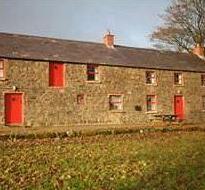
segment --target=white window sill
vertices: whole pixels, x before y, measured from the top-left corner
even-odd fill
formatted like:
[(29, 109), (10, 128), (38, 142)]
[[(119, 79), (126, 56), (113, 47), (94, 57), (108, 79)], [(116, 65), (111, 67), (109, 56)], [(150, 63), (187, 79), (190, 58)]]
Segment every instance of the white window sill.
[(174, 84), (174, 87), (184, 87), (186, 85), (182, 84)]
[(159, 112), (156, 111), (148, 111), (144, 113), (148, 114), (155, 114)]
[(0, 81), (3, 81), (8, 80), (4, 77), (2, 77), (1, 79), (0, 77)]
[(103, 83), (101, 81), (97, 80), (88, 80), (85, 82), (93, 84), (91, 83), (97, 83), (98, 84)]
[(147, 86), (157, 86), (159, 84), (155, 83), (151, 84), (145, 83)]
[(125, 113), (125, 111), (123, 110), (109, 110), (110, 112), (115, 113)]

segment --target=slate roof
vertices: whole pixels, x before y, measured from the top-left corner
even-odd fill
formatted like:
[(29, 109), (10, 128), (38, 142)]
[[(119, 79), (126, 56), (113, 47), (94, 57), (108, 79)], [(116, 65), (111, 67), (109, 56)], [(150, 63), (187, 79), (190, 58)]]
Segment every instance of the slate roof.
[(10, 58), (31, 60), (54, 61), (59, 61), (73, 63), (88, 63), (117, 66), (132, 67), (141, 68), (158, 69), (173, 70), (184, 71), (205, 72), (205, 60), (200, 59), (196, 56), (185, 53), (181, 53), (168, 51), (161, 51), (150, 49), (137, 48), (121, 46), (116, 45), (114, 49), (108, 48), (102, 43), (97, 43), (77, 41), (57, 39), (51, 38), (23, 35), (16, 34), (0, 33), (0, 57), (6, 58)]

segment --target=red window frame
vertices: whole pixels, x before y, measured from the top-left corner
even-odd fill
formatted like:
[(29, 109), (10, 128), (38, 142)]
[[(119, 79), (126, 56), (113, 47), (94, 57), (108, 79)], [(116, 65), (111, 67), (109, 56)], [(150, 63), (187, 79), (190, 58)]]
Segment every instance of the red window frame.
[(205, 86), (205, 74), (201, 74), (201, 86)]
[(79, 105), (83, 105), (85, 101), (85, 95), (83, 94), (78, 94), (77, 97), (77, 104)]
[[(181, 73), (174, 73), (174, 84), (177, 85), (182, 85), (183, 83), (183, 74)], [(181, 80), (180, 78), (181, 76)]]
[(93, 81), (98, 80), (98, 68), (97, 70), (98, 66), (99, 65), (88, 64), (87, 67), (87, 80), (89, 81)]
[(156, 72), (154, 71), (146, 71), (146, 84), (156, 84)]
[[(147, 112), (156, 111), (157, 109), (157, 99), (156, 95), (147, 95), (146, 100), (147, 108)], [(155, 105), (154, 107), (152, 106)]]
[(204, 110), (205, 112), (205, 96), (202, 96), (202, 110)]
[(60, 62), (49, 62), (49, 86), (52, 87), (64, 87), (64, 63)]
[[(123, 95), (113, 94), (114, 95), (109, 95), (109, 109), (112, 110), (123, 110)], [(118, 98), (120, 99), (117, 101), (113, 101), (113, 97)]]
[[(4, 59), (0, 59), (0, 80), (4, 79), (5, 77), (5, 60)], [(2, 72), (2, 77), (1, 75)]]

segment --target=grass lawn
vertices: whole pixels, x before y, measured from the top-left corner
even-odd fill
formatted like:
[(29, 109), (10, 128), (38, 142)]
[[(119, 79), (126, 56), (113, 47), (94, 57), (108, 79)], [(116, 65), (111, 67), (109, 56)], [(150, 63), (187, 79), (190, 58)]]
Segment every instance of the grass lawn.
[(109, 135), (105, 136), (101, 135), (90, 137), (82, 137), (59, 139), (24, 140), (8, 141), (0, 141), (0, 189), (74, 189), (78, 190), (85, 189), (87, 190), (92, 189), (102, 190), (117, 189), (121, 190), (126, 189), (148, 189), (152, 190), (171, 189), (169, 190), (177, 189), (181, 190), (185, 189), (196, 190), (198, 189), (205, 190), (205, 132), (180, 132), (162, 133), (158, 132), (147, 134), (131, 134)]

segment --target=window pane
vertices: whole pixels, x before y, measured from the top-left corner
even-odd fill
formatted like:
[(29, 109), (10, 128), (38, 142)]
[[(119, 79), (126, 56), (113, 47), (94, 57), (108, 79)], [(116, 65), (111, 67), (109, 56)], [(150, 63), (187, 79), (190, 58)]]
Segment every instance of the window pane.
[(88, 74), (87, 79), (88, 81), (92, 80), (90, 81), (95, 80), (95, 75), (93, 74)]
[(95, 67), (92, 65), (88, 65), (87, 69), (88, 73), (95, 73)]
[(84, 104), (84, 94), (78, 94), (77, 97), (77, 104)]
[(96, 65), (87, 65), (87, 80), (91, 81), (98, 80), (98, 76), (97, 67)]
[(201, 85), (204, 86), (205, 86), (205, 75), (203, 75), (205, 74), (201, 75)]
[(182, 73), (175, 73), (174, 76), (174, 84), (179, 85), (181, 85), (183, 82), (183, 77)]
[(121, 96), (113, 95), (111, 96), (110, 97), (110, 101), (114, 103), (122, 101), (121, 100)]
[(0, 71), (0, 78), (4, 78), (4, 72), (1, 68)]
[(179, 80), (179, 84), (182, 84), (182, 75), (180, 73), (178, 76)]
[(148, 95), (147, 98), (147, 111), (156, 111), (156, 96), (152, 95)]
[(205, 110), (205, 96), (202, 96), (202, 109)]
[(147, 84), (151, 84), (151, 78), (149, 74), (151, 73), (147, 72), (146, 73), (146, 82)]
[(149, 84), (155, 84), (156, 82), (156, 76), (155, 72), (151, 71), (147, 71), (146, 74), (146, 83)]
[(0, 69), (3, 69), (4, 67), (4, 61), (0, 60)]
[(147, 111), (152, 111), (152, 107), (151, 104), (147, 104)]
[(110, 95), (109, 100), (110, 110), (122, 110), (123, 106), (122, 108), (122, 102), (123, 104), (122, 100), (122, 96), (120, 95)]
[(174, 83), (177, 84), (178, 82), (178, 75), (176, 74), (174, 74)]

